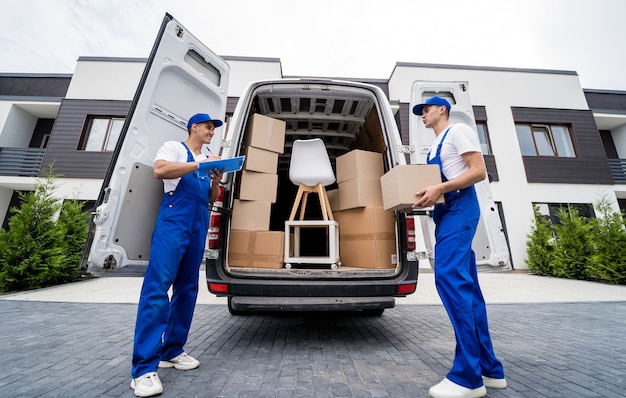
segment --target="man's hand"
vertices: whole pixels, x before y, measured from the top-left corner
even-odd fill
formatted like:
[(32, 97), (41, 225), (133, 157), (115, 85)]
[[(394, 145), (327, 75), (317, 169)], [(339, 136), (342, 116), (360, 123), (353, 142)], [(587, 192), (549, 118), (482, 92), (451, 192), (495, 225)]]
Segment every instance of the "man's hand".
[(439, 197), (444, 193), (444, 188), (443, 184), (429, 186), (415, 193), (418, 196), (422, 196), (413, 205), (413, 207), (424, 208), (430, 207), (434, 205)]

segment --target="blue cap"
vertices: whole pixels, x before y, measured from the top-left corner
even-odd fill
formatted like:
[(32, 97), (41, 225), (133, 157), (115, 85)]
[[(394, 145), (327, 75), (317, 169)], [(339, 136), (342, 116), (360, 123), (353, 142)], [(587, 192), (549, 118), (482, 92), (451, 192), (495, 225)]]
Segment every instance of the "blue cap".
[(422, 104), (415, 105), (413, 108), (413, 113), (416, 115), (421, 115), (422, 113), (423, 107), (428, 105), (445, 106), (448, 111), (450, 111), (451, 107), (450, 103), (445, 99), (437, 96), (435, 96), (428, 99)]
[(192, 124), (196, 124), (211, 121), (214, 123), (214, 127), (219, 127), (224, 123), (220, 120), (216, 119), (212, 119), (208, 114), (204, 113), (200, 113), (193, 115), (189, 120), (187, 124), (187, 129), (191, 128)]

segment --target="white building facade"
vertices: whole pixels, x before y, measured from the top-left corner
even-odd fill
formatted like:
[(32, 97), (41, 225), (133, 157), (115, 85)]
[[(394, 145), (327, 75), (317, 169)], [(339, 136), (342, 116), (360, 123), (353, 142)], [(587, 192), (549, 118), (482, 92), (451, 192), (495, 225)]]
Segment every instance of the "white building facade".
[[(414, 81), (467, 82), (482, 140), (487, 168), (493, 178), (491, 187), (508, 239), (513, 266), (517, 269), (525, 269), (527, 235), (531, 230), (534, 203), (548, 216), (559, 204), (575, 204), (593, 213), (593, 204), (603, 197), (608, 199), (616, 211), (624, 210), (626, 203), (626, 92), (582, 89), (576, 72), (420, 64), (397, 63), (388, 79), (352, 79), (379, 85), (388, 94), (405, 144), (409, 144), (411, 126), (421, 122), (411, 111), (411, 88)], [(130, 108), (145, 66), (146, 59), (80, 57), (73, 75), (38, 75), (0, 74), (0, 218), (7, 229), (12, 206), (17, 206), (17, 192), (33, 190), (36, 180), (52, 165), (58, 174), (58, 198), (75, 198), (95, 203), (98, 199), (119, 131)], [(280, 60), (275, 58), (224, 57), (231, 67), (226, 122), (234, 109), (241, 91), (250, 81), (283, 77)], [(222, 130), (227, 135), (227, 127)]]

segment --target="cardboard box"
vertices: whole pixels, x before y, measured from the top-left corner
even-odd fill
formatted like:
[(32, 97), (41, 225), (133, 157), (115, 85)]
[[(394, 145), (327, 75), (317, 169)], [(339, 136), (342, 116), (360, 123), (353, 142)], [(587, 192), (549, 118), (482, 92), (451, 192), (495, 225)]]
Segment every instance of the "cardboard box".
[(243, 167), (243, 170), (253, 171), (271, 174), (277, 174), (278, 157), (278, 153), (250, 146), (245, 148), (243, 153), (246, 157)]
[[(400, 165), (393, 168), (382, 176), (380, 180), (383, 198), (383, 206), (385, 210), (398, 210), (411, 207), (420, 198), (414, 193), (428, 186), (441, 183), (441, 175), (438, 165), (430, 164), (414, 164), (412, 165)], [(444, 199), (443, 194), (438, 198), (437, 203), (443, 203)]]
[(358, 177), (364, 178), (366, 177), (378, 179), (384, 174), (383, 162), (383, 158), (381, 153), (359, 150), (354, 150), (336, 158), (336, 172), (337, 184)]
[(258, 268), (279, 269), (284, 267), (284, 232), (280, 231), (252, 231), (231, 229), (229, 234), (228, 261), (229, 266), (234, 267), (249, 267)]
[(233, 204), (231, 224), (230, 228), (255, 231), (268, 231), (269, 229), (271, 210), (271, 202), (267, 201), (252, 201), (238, 200), (236, 199)]
[(272, 203), (276, 203), (278, 178), (277, 174), (270, 174), (244, 170), (240, 174), (240, 178), (238, 186), (238, 194), (236, 197), (241, 200), (267, 201)]
[(252, 114), (248, 121), (245, 134), (245, 142), (246, 146), (250, 146), (282, 154), (284, 150), (285, 133), (286, 123), (281, 120), (272, 118), (259, 114)]
[(378, 269), (395, 268), (397, 261), (395, 225), (395, 216), (393, 212), (386, 211), (380, 206), (370, 206), (366, 207), (334, 212), (335, 219), (339, 224), (339, 233), (340, 259), (342, 266)]
[(360, 207), (371, 206), (382, 206), (383, 204), (381, 186), (379, 178), (364, 178), (358, 177), (339, 183), (338, 186), (338, 210), (343, 210)]
[(332, 189), (334, 190), (330, 190), (326, 191), (329, 202), (331, 209), (333, 212), (337, 210), (339, 210), (339, 190), (337, 189)]

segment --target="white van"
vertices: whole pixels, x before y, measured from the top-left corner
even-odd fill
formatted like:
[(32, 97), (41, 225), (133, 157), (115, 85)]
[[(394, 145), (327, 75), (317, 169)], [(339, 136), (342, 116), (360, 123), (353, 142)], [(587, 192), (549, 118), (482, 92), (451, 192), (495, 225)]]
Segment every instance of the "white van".
[[(298, 189), (289, 176), (292, 146), (296, 140), (322, 139), (336, 176), (345, 172), (337, 169), (338, 163), (354, 161), (348, 158), (364, 155), (377, 157), (381, 174), (396, 166), (419, 161), (419, 153), (402, 144), (394, 115), (385, 94), (379, 87), (355, 82), (315, 79), (280, 79), (253, 82), (244, 89), (233, 115), (225, 126), (218, 128), (209, 149), (225, 158), (247, 155), (244, 170), (226, 174), (222, 181), (222, 195), (213, 207), (206, 251), (206, 278), (209, 291), (227, 298), (231, 314), (262, 310), (357, 310), (376, 315), (395, 305), (395, 298), (415, 293), (420, 263), (432, 258), (427, 212), (423, 212), (416, 231), (414, 224), (418, 216), (383, 210), (377, 199), (356, 198), (357, 205), (340, 203), (334, 194), (342, 192), (342, 180), (327, 186), (334, 220), (327, 228), (287, 228)], [(195, 112), (208, 112), (217, 118), (225, 115), (229, 65), (201, 43), (170, 15), (166, 15), (127, 118), (102, 189), (81, 267), (98, 276), (143, 274), (150, 255), (150, 237), (163, 192), (162, 182), (153, 178), (152, 167), (154, 156), (162, 143), (169, 140), (183, 141), (187, 138), (186, 121)], [(429, 87), (424, 95), (435, 89), (444, 90), (456, 110), (473, 122), (468, 94), (457, 82)], [(254, 143), (255, 125), (267, 121), (282, 134), (279, 147), (266, 136), (261, 144)], [(321, 219), (322, 203), (315, 195), (310, 195), (305, 218)], [(350, 188), (356, 196), (364, 185), (373, 186), (369, 180), (360, 187), (357, 181)], [(254, 159), (261, 163), (261, 170), (252, 165)], [(509, 261), (498, 259), (500, 268)]]

